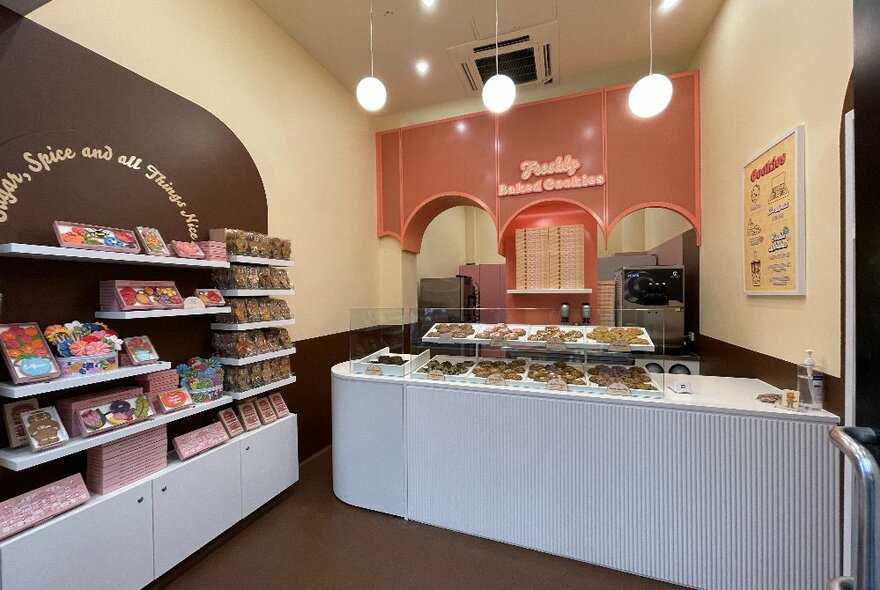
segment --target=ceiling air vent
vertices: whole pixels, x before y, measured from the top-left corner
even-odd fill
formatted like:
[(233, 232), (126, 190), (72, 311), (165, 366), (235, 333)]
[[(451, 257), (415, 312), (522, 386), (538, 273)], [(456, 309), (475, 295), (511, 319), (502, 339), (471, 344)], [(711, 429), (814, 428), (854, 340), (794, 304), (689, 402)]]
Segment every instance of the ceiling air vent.
[[(498, 42), (498, 71), (510, 77), (518, 87), (533, 87), (551, 84), (558, 80), (554, 70), (557, 60), (557, 23), (553, 21), (500, 36)], [(494, 38), (488, 44), (484, 38), (477, 41), (452, 47), (447, 50), (458, 65), (459, 77), (469, 94), (478, 95), (482, 92), (483, 84), (496, 73), (495, 47)]]

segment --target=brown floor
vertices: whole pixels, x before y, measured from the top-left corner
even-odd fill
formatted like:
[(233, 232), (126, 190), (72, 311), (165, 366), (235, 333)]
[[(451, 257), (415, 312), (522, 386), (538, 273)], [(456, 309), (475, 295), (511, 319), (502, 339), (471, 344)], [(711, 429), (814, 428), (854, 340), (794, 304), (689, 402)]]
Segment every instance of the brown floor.
[(164, 588), (186, 590), (229, 588), (292, 589), (466, 589), (639, 590), (670, 589), (678, 587), (566, 559), (448, 531), (349, 506), (336, 499), (332, 492), (331, 454), (328, 448), (301, 465), (301, 480), (275, 504), (204, 556), (197, 556), (181, 567), (184, 571), (175, 579), (162, 584)]

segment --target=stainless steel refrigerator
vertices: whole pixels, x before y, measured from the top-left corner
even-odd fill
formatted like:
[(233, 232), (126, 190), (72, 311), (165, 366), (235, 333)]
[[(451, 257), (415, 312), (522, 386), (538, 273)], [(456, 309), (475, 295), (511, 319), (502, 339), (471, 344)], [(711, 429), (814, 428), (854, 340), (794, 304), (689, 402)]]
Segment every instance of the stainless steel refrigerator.
[(471, 277), (458, 275), (447, 278), (424, 278), (420, 280), (418, 303), (423, 319), (435, 322), (470, 322), (477, 321), (476, 310), (478, 303), (477, 288)]

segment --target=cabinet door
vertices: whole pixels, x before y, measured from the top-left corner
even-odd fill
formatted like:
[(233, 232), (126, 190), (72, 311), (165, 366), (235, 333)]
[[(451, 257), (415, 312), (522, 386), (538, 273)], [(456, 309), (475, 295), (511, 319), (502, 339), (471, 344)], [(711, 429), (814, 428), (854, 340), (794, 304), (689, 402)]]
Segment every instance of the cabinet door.
[(232, 442), (180, 463), (166, 473), (153, 480), (154, 528), (154, 556), (156, 577), (163, 574), (237, 522), (241, 514), (241, 469), (238, 443)]
[(299, 473), (298, 466), (297, 415), (292, 415), (254, 432), (240, 441), (242, 488), (242, 517), (246, 516), (297, 481)]
[(30, 590), (36, 588), (61, 588), (75, 590), (121, 590), (142, 588), (153, 580), (152, 541), (152, 506), (149, 481), (131, 489), (104, 499), (97, 495), (86, 505), (6, 542), (0, 546), (0, 586), (4, 590)]

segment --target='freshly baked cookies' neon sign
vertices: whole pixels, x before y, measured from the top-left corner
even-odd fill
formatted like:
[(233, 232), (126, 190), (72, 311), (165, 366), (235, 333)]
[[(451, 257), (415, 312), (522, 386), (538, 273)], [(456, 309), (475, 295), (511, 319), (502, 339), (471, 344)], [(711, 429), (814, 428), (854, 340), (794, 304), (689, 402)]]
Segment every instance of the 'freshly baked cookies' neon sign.
[[(579, 160), (568, 154), (549, 162), (540, 162), (536, 160), (527, 160), (520, 163), (520, 180), (513, 184), (499, 183), (497, 188), (499, 197), (522, 195), (552, 191), (585, 188), (605, 185), (605, 175), (578, 174), (581, 164)], [(566, 174), (565, 178), (558, 177)]]

